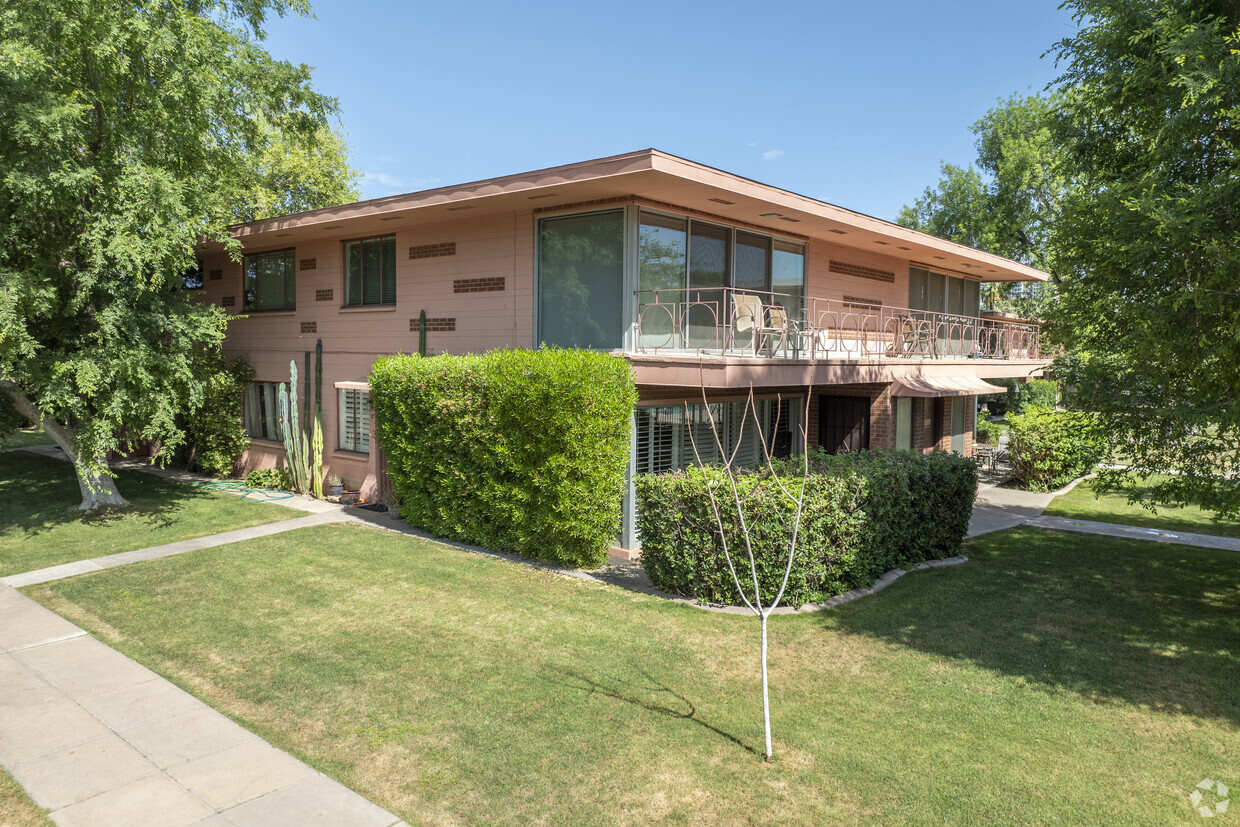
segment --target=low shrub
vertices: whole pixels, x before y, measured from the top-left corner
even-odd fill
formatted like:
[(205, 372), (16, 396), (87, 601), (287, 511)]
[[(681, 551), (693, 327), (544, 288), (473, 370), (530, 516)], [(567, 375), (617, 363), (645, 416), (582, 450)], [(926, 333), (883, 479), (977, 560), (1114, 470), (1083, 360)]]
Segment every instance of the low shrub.
[(244, 484), (250, 488), (289, 491), (293, 490), (292, 480), (286, 470), (277, 468), (255, 469), (248, 473), (244, 479)]
[[(833, 455), (813, 452), (798, 547), (785, 598), (790, 605), (801, 605), (870, 584), (885, 571), (955, 554), (966, 532), (976, 489), (976, 469), (970, 460), (941, 452), (925, 456), (903, 450)], [(637, 524), (642, 540), (642, 563), (653, 584), (660, 589), (714, 603), (741, 603), (723, 554), (724, 537), (743, 578), (750, 578), (740, 518), (723, 470), (710, 468), (636, 478)], [(758, 563), (760, 583), (765, 600), (774, 596), (782, 579), (795, 507), (767, 472), (739, 475), (738, 486)], [(795, 459), (774, 467), (785, 487), (795, 491), (800, 486), (801, 463)], [(726, 532), (719, 533), (706, 486), (713, 484)]]
[(1029, 408), (1026, 414), (1009, 417), (1009, 447), (1014, 477), (1021, 486), (1034, 491), (1045, 491), (1058, 489), (1072, 480), (1091, 471), (1106, 453), (1106, 442), (1095, 415), (1087, 412), (1054, 411), (1034, 406)]
[(602, 566), (619, 530), (629, 451), (630, 424), (637, 393), (626, 361), (595, 351), (543, 349), (537, 351), (504, 350), (469, 356), (391, 356), (375, 362), (370, 380), (379, 442), (386, 453), (402, 516), (414, 525), (444, 537), (579, 567)]
[(1049, 380), (1030, 380), (1023, 382), (1013, 378), (986, 379), (989, 384), (1007, 387), (1005, 393), (979, 396), (979, 400), (986, 404), (992, 416), (1022, 415), (1030, 405), (1054, 409), (1058, 396), (1058, 387), (1056, 382)]
[(216, 477), (232, 477), (237, 461), (249, 445), (250, 439), (244, 430), (243, 411), (243, 397), (245, 384), (254, 378), (254, 371), (244, 357), (238, 357), (225, 366), (223, 359), (219, 356), (218, 363), (211, 368), (206, 383), (202, 405), (197, 409), (181, 416), (186, 439), (178, 454), (178, 463), (189, 470), (201, 471)]

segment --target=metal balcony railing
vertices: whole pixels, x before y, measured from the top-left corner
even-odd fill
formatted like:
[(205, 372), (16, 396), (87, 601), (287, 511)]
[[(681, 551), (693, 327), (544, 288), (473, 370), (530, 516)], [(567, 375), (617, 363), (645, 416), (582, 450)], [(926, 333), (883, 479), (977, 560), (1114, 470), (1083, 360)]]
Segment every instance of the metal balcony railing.
[(696, 288), (637, 291), (638, 318), (630, 335), (630, 351), (645, 354), (730, 356), (780, 359), (953, 358), (1041, 360), (1040, 325), (943, 313), (731, 288)]

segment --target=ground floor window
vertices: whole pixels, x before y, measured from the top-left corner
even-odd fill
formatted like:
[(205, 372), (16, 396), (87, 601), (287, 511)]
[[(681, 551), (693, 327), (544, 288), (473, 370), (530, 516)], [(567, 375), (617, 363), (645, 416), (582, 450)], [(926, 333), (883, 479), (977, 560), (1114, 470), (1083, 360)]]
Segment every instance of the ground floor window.
[[(635, 412), (636, 428), (636, 474), (661, 473), (700, 464), (722, 464), (724, 451), (741, 467), (754, 468), (764, 461), (763, 442), (774, 457), (787, 457), (793, 452), (796, 427), (803, 402), (793, 398), (780, 401), (773, 399), (755, 400), (755, 409), (748, 409), (744, 400), (691, 405), (638, 407)], [(711, 421), (716, 428), (712, 434)]]
[(369, 408), (368, 391), (348, 389), (340, 389), (339, 394), (339, 449), (368, 454), (370, 450), (369, 429)]
[(244, 422), (246, 434), (253, 438), (280, 440), (278, 423), (279, 419), (278, 395), (280, 383), (268, 382), (249, 382), (246, 387), (244, 406)]
[(819, 398), (819, 446), (828, 453), (834, 454), (867, 450), (870, 446), (870, 398), (863, 396), (836, 396), (823, 394)]

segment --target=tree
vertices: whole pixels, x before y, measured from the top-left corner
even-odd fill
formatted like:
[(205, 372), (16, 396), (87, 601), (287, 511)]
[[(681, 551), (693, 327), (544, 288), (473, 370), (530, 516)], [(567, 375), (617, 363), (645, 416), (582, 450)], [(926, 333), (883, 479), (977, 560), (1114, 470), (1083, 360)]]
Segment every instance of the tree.
[[(758, 561), (737, 479), (740, 472), (737, 457), (747, 423), (758, 421), (753, 388), (749, 389), (740, 433), (730, 454), (724, 446), (702, 383), (703, 406), (709, 422), (715, 455), (722, 459), (723, 474), (728, 483), (728, 491), (717, 492), (708, 480), (706, 487), (716, 524), (719, 530), (723, 553), (736, 590), (746, 607), (758, 617), (760, 624), (760, 667), (763, 707), (765, 760), (771, 761), (773, 757), (769, 699), (768, 650), (768, 619), (783, 599), (796, 556), (806, 490), (809, 479), (809, 455), (806, 431), (812, 387), (808, 388), (805, 409), (801, 420), (802, 470), (799, 487), (786, 485), (772, 462), (772, 451), (761, 428), (757, 430), (766, 473), (781, 493), (795, 509), (791, 524), (783, 524), (788, 538), (787, 561), (780, 587), (775, 595), (763, 595), (759, 582)], [(745, 547), (741, 565), (748, 560), (748, 571), (737, 572), (737, 559), (741, 550), (728, 548), (728, 533), (719, 504), (718, 496), (730, 497), (735, 503)], [(688, 428), (696, 463), (700, 466), (704, 464), (693, 430)], [(742, 579), (752, 584), (751, 588), (742, 585)], [(692, 414), (686, 405), (687, 421)]]
[(261, 160), (285, 145), (302, 147), (311, 162), (320, 148), (329, 157), (340, 152), (323, 133), (336, 103), (311, 88), (308, 68), (272, 59), (260, 46), (266, 15), (308, 12), (306, 0), (155, 0), (142, 4), (11, 0), (0, 12), (0, 106), (6, 125), (0, 137), (0, 389), (17, 411), (42, 425), (73, 461), (82, 491), (82, 509), (126, 504), (107, 470), (108, 452), (140, 439), (159, 442), (167, 454), (183, 439), (176, 412), (202, 405), (205, 381), (197, 354), (219, 348), (226, 320), (221, 309), (193, 301), (180, 284), (202, 239), (216, 239), (237, 253), (226, 226), (265, 209), (316, 206), (343, 191), (335, 180), (301, 175), (307, 186), (290, 201), (255, 199), (263, 181), (277, 186), (283, 174)]
[[(928, 188), (913, 204), (902, 209), (896, 220), (899, 224), (1029, 264), (1057, 276), (1055, 229), (1065, 195), (1074, 184), (1063, 162), (1063, 154), (1053, 130), (1058, 97), (1054, 95), (1012, 96), (987, 112), (970, 129), (978, 136), (976, 165), (965, 168), (946, 163), (941, 166), (942, 177), (936, 187)], [(1028, 315), (1043, 316), (1048, 295), (1039, 289), (1040, 301), (1025, 298), (1011, 308)], [(1011, 284), (992, 283), (983, 291), (989, 307), (1004, 306)]]
[[(1198, 502), (1224, 516), (1240, 515), (1240, 405), (1240, 161), (1240, 10), (1233, 0), (1068, 0), (1081, 29), (1053, 49), (1063, 72), (1055, 135), (1080, 182), (1067, 196), (1056, 232), (1063, 275), (1054, 329), (1079, 355), (1057, 367), (1077, 390), (1077, 404), (1099, 411), (1114, 440), (1139, 468), (1178, 471), (1153, 486), (1148, 497), (1159, 502)], [(1133, 478), (1105, 472), (1103, 485), (1133, 489)]]

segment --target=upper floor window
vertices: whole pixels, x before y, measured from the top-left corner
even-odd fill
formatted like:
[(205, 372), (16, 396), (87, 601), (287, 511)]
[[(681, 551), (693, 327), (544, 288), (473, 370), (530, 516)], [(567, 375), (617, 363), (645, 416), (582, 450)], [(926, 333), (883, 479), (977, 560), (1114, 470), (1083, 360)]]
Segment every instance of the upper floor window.
[(245, 300), (245, 310), (250, 311), (295, 310), (295, 250), (289, 249), (245, 256), (243, 265)]
[(345, 304), (349, 306), (392, 304), (396, 302), (395, 236), (349, 241), (345, 246), (346, 279)]
[(538, 302), (539, 340), (548, 344), (569, 347), (612, 349), (622, 347), (625, 302), (624, 285), (624, 210), (607, 211), (543, 219), (538, 226)]

